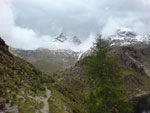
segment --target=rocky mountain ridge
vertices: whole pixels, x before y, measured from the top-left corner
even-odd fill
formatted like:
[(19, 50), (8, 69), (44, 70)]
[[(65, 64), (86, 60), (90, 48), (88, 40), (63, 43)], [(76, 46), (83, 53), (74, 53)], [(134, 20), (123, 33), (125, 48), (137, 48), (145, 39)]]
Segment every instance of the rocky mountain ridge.
[(105, 39), (108, 41), (109, 41), (110, 45), (113, 46), (113, 45), (118, 46), (122, 46), (134, 44), (139, 43), (143, 43), (149, 45), (150, 43), (150, 34), (142, 35), (140, 35), (136, 33), (130, 29), (126, 28), (117, 28), (116, 30), (116, 34), (111, 36)]

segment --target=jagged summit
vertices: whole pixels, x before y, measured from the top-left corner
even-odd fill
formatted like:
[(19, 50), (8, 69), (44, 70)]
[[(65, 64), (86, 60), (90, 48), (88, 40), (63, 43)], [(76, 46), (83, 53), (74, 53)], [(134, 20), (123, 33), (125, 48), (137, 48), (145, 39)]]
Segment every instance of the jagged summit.
[(61, 33), (57, 38), (56, 36), (56, 41), (62, 42), (62, 43), (68, 39), (66, 34), (65, 33)]

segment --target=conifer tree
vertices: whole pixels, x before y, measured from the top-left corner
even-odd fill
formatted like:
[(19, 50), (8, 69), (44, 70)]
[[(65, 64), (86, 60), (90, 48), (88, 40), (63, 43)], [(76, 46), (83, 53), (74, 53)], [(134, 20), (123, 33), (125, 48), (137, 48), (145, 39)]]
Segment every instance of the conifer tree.
[[(120, 70), (119, 64), (118, 64), (116, 59), (113, 57), (108, 55), (109, 48), (107, 43), (101, 39), (101, 37), (100, 35), (97, 39), (96, 46), (96, 50), (93, 56), (89, 56), (87, 59), (87, 65), (88, 63), (87, 69), (88, 75), (91, 77), (93, 84), (97, 86), (97, 88), (94, 96), (93, 92), (92, 92), (89, 98), (89, 100), (91, 104), (89, 104), (89, 112), (92, 113), (131, 113), (133, 112), (132, 108), (132, 104), (130, 103), (126, 97), (126, 91), (124, 87), (123, 86)], [(92, 106), (93, 104), (93, 108)]]

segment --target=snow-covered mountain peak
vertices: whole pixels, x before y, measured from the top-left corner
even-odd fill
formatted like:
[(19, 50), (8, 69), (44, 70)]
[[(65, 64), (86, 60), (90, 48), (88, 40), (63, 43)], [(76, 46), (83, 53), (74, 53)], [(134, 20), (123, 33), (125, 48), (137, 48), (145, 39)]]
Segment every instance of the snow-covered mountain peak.
[[(110, 36), (106, 38), (103, 39), (106, 40), (110, 45), (111, 46), (125, 46), (132, 45), (138, 47), (145, 47), (146, 44), (146, 46), (148, 45), (149, 47), (150, 43), (150, 34), (142, 35), (139, 34), (134, 32), (130, 29), (126, 28), (118, 28), (117, 27), (116, 32), (115, 34)], [(93, 47), (92, 47), (88, 50), (84, 52), (79, 56), (79, 60), (85, 58), (85, 57), (90, 55), (94, 53), (93, 52), (97, 49), (96, 48), (93, 44)]]
[(137, 43), (141, 43), (141, 42), (146, 44), (150, 44), (150, 35), (139, 35), (139, 34), (134, 32), (130, 29), (126, 28), (117, 28), (116, 30), (116, 34), (112, 35), (113, 36), (108, 37), (108, 40), (111, 46), (113, 45), (120, 46), (128, 45)]

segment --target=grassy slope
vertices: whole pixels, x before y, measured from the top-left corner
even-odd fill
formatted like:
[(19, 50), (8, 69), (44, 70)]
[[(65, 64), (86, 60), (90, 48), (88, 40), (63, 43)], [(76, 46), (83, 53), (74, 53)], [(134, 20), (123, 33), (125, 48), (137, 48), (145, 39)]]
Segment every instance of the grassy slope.
[[(56, 101), (58, 100), (62, 103), (61, 106), (67, 106), (71, 113), (75, 113), (79, 109), (78, 107), (74, 108), (70, 107), (76, 105), (76, 103), (72, 103), (72, 101), (70, 100), (61, 93), (54, 88), (53, 89), (53, 84), (55, 84), (55, 80), (50, 77), (52, 76), (44, 75), (36, 68), (31, 64), (20, 58), (14, 55), (8, 51), (8, 47), (0, 37), (0, 101), (0, 110), (4, 111), (7, 110), (16, 105), (18, 106), (19, 113), (34, 113), (37, 111), (41, 111), (39, 110), (43, 107), (43, 103), (42, 101), (38, 99), (38, 101), (36, 98), (41, 96), (44, 97), (45, 95), (45, 87), (51, 87), (52, 91), (52, 97), (50, 98), (51, 102), (55, 99)], [(60, 109), (62, 113), (64, 112), (65, 113), (66, 111), (63, 107), (61, 110), (59, 105), (54, 107), (56, 108), (55, 109), (51, 109), (51, 112), (53, 112)], [(57, 84), (58, 89), (62, 85)], [(50, 109), (54, 105), (50, 103)]]

